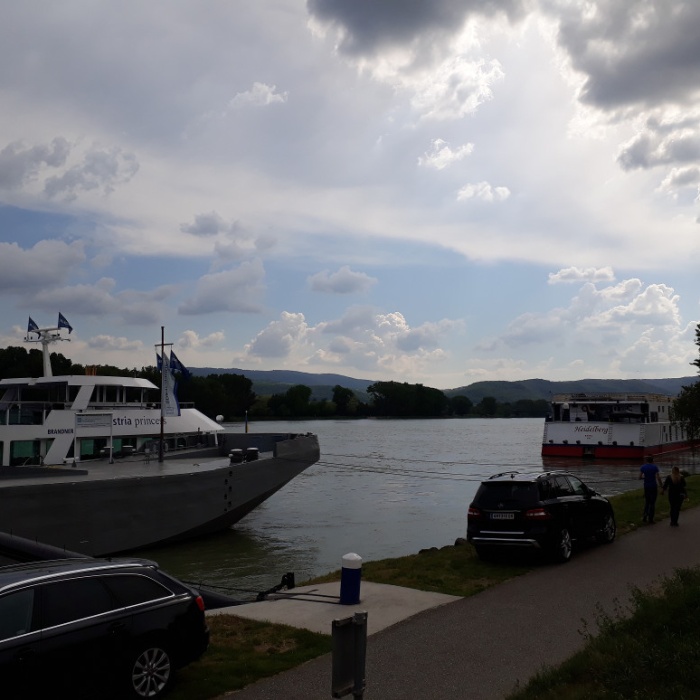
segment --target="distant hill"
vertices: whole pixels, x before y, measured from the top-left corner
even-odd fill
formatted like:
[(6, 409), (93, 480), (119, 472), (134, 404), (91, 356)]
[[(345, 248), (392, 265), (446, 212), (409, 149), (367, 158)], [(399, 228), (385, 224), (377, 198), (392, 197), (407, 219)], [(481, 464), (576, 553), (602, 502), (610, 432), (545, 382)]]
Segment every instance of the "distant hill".
[(365, 389), (375, 380), (364, 380), (331, 373), (314, 374), (288, 370), (253, 370), (214, 368), (189, 368), (191, 373), (196, 376), (206, 376), (212, 374), (224, 374), (231, 373), (245, 376), (253, 382), (253, 391), (259, 395), (284, 394), (290, 387), (302, 384), (312, 389), (312, 400), (332, 399), (333, 388), (337, 385), (353, 390), (360, 401), (367, 402), (368, 396)]
[[(676, 397), (682, 387), (699, 381), (697, 376), (678, 378), (618, 380), (614, 379), (588, 379), (572, 381), (552, 381), (541, 379), (533, 379), (518, 381), (485, 381), (443, 391), (448, 396), (465, 395), (476, 404), (488, 395), (501, 403), (527, 399), (535, 400), (542, 399), (549, 400), (552, 395), (562, 393), (654, 393)], [(366, 390), (375, 380), (359, 379), (337, 374), (327, 373), (317, 374), (286, 370), (251, 370), (203, 367), (189, 369), (196, 376), (231, 373), (242, 375), (253, 381), (253, 391), (259, 395), (284, 394), (291, 386), (302, 384), (312, 389), (312, 398), (319, 400), (332, 398), (333, 387), (337, 385), (353, 390), (361, 401), (368, 401)]]
[(550, 399), (552, 395), (566, 393), (654, 393), (671, 396), (676, 396), (683, 386), (695, 383), (698, 377), (679, 378), (618, 380), (612, 379), (589, 379), (570, 381), (554, 381), (535, 379), (509, 382), (503, 381), (490, 381), (478, 382), (458, 388), (445, 391), (446, 396), (465, 395), (475, 403), (490, 395), (500, 402), (512, 402), (523, 399)]

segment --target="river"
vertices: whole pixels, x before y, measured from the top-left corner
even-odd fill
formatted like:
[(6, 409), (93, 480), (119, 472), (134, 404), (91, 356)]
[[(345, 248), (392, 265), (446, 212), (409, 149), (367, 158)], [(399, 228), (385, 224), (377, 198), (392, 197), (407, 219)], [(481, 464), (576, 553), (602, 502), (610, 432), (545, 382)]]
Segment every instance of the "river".
[[(166, 570), (184, 580), (221, 587), (242, 598), (250, 598), (251, 592), (265, 590), (279, 583), (286, 572), (293, 572), (297, 583), (340, 568), (343, 554), (357, 552), (364, 561), (408, 555), (429, 547), (446, 545), (465, 535), (467, 508), (481, 480), (495, 473), (517, 469), (568, 469), (605, 496), (638, 488), (639, 462), (601, 461), (541, 458), (543, 419), (463, 419), (417, 420), (368, 419), (260, 423), (250, 426), (250, 432), (315, 432), (319, 437), (322, 458), (231, 529), (221, 534), (194, 541), (145, 551), (139, 554), (158, 561)], [(687, 452), (659, 462), (662, 473), (668, 473), (673, 463), (694, 474), (700, 469), (700, 454)], [(229, 432), (243, 432), (243, 424), (228, 424)]]

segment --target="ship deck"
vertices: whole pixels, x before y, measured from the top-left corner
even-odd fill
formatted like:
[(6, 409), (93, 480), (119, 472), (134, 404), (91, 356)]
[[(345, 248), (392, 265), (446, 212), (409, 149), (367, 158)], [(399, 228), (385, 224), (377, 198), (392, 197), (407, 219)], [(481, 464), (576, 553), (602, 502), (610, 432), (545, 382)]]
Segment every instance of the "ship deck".
[[(191, 457), (179, 456), (175, 458), (166, 458), (160, 463), (156, 457), (145, 458), (142, 453), (127, 457), (115, 458), (111, 465), (108, 459), (94, 460), (77, 464), (75, 468), (69, 467), (28, 467), (6, 468), (0, 470), (0, 489), (19, 486), (29, 486), (41, 483), (63, 483), (171, 476), (218, 470), (230, 464), (228, 456), (214, 457)], [(273, 457), (273, 452), (265, 453), (261, 452), (258, 461)], [(23, 470), (32, 471), (25, 476), (21, 475)], [(234, 469), (240, 465), (235, 463), (230, 465)]]

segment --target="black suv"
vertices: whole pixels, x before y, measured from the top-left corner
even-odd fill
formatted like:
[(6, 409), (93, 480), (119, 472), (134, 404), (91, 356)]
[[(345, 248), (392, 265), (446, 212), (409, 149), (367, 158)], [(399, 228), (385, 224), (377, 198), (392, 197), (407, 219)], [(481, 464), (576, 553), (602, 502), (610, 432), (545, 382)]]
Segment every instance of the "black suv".
[(169, 685), (175, 670), (200, 657), (208, 646), (209, 638), (202, 598), (197, 592), (161, 571), (155, 563), (136, 559), (103, 560), (87, 558), (76, 558), (25, 563), (0, 567), (0, 664), (3, 698), (51, 697), (58, 686), (66, 697), (105, 697), (158, 698)]
[(594, 538), (603, 543), (611, 543), (616, 537), (616, 524), (613, 508), (609, 501), (586, 485), (576, 476), (563, 472), (509, 472), (496, 475), (481, 483), (468, 510), (467, 540), (474, 545), (479, 556), (485, 559), (499, 547), (518, 547), (542, 549), (555, 559), (562, 562), (568, 561), (572, 552), (572, 541)]

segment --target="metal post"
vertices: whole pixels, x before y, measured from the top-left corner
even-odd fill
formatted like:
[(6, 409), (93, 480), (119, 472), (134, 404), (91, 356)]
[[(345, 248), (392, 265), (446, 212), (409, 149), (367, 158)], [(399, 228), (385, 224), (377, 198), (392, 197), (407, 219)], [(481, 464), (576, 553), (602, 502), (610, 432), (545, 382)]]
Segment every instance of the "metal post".
[(163, 454), (164, 450), (164, 397), (163, 392), (165, 372), (164, 339), (164, 326), (161, 326), (161, 390), (160, 413), (160, 435), (158, 455), (158, 459), (159, 463), (162, 463), (164, 458)]
[(356, 700), (362, 700), (365, 686), (365, 668), (367, 633), (367, 612), (357, 612), (352, 617), (339, 620), (332, 620), (332, 639), (333, 643), (332, 660), (332, 698), (340, 698), (351, 693)]

